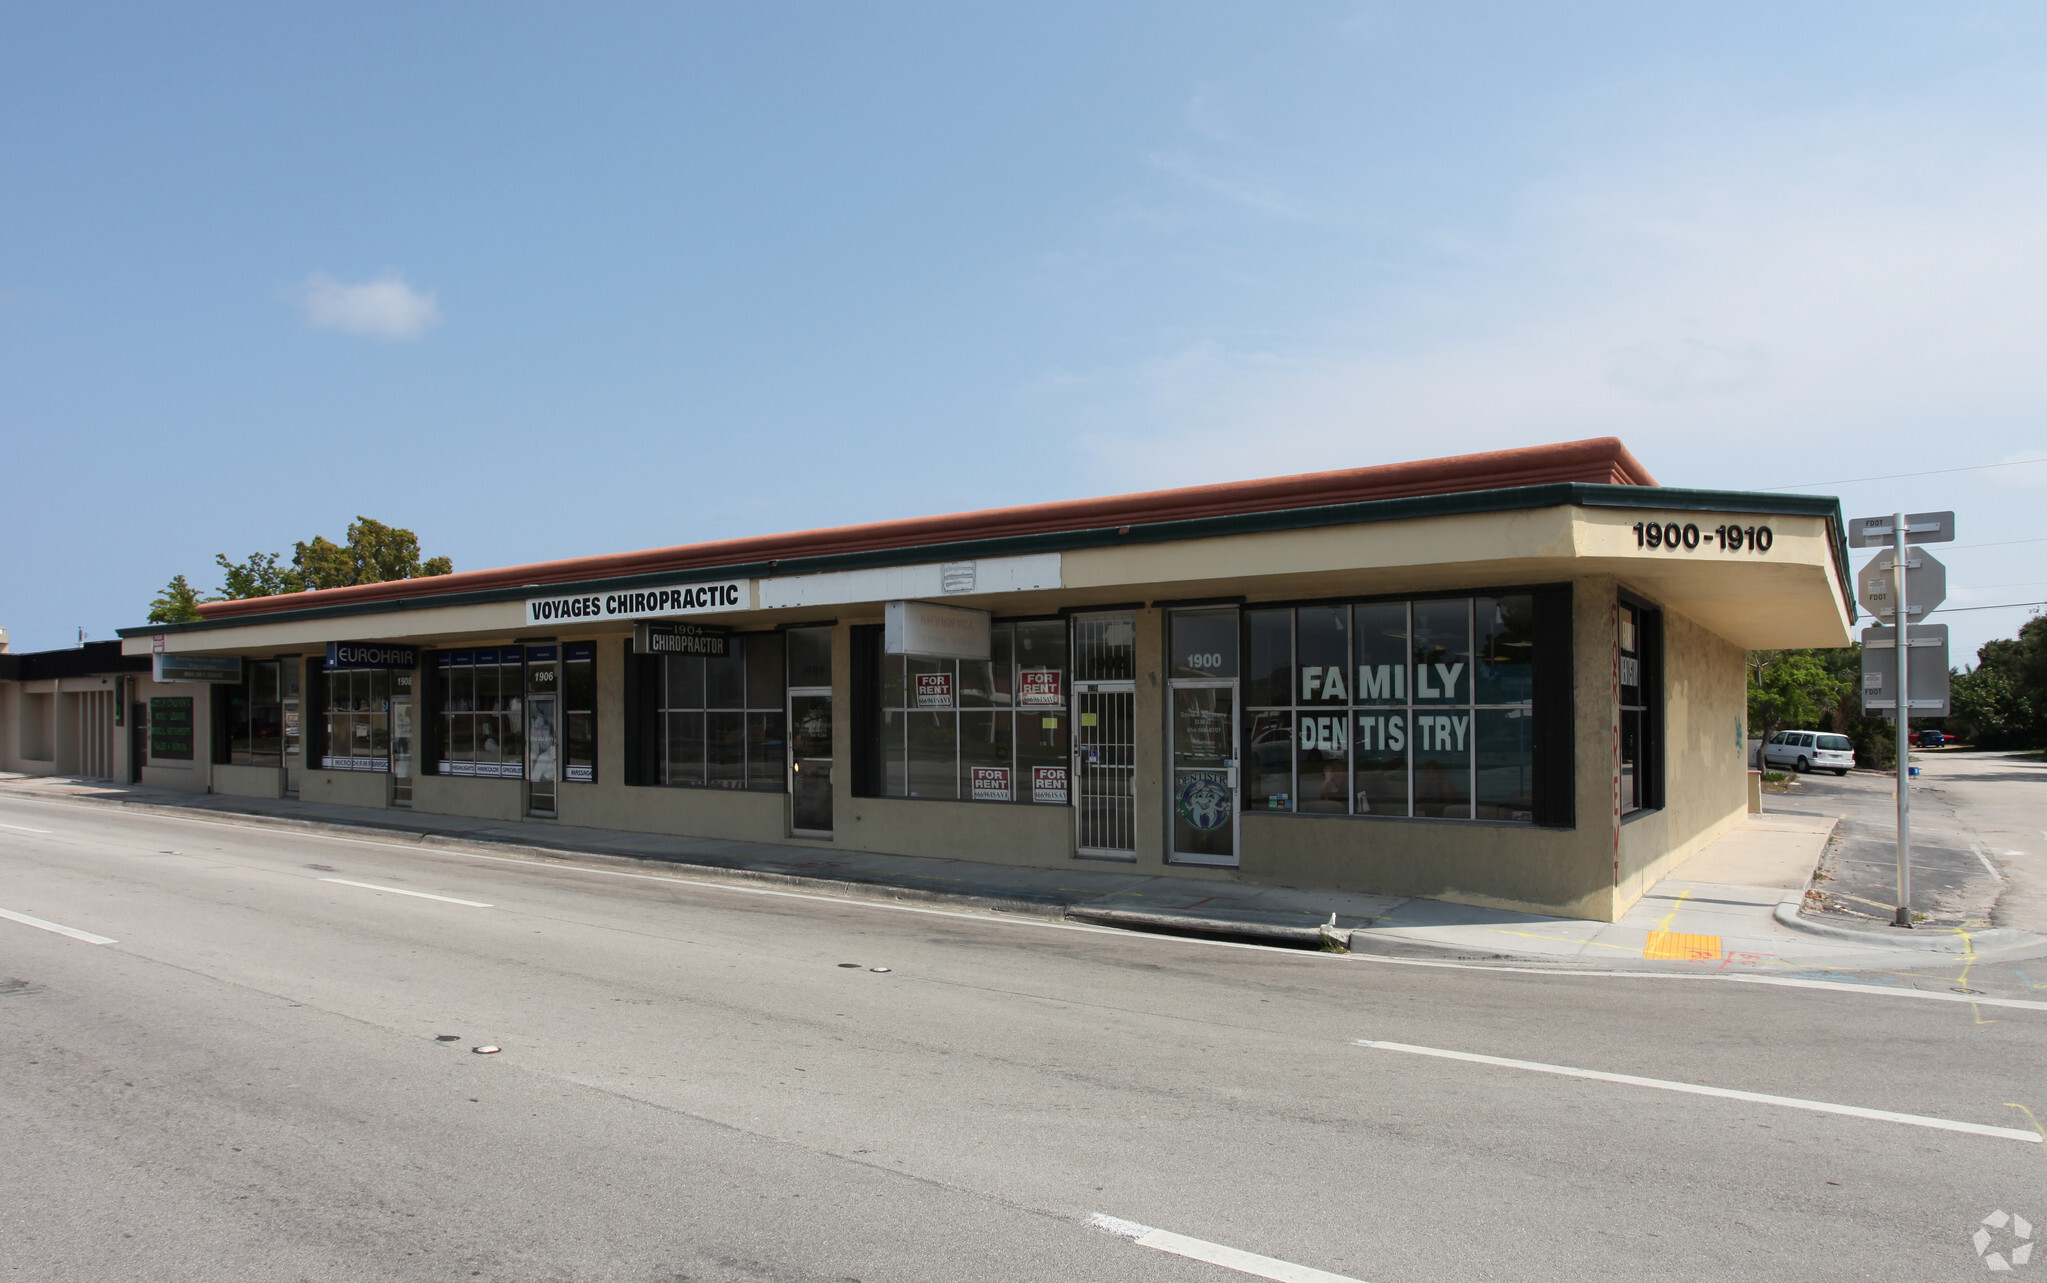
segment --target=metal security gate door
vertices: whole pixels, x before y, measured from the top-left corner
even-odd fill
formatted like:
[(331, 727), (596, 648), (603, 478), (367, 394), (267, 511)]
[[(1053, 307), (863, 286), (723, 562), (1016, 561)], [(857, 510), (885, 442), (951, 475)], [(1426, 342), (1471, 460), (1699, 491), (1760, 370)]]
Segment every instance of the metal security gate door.
[(1134, 824), (1134, 686), (1117, 683), (1084, 683), (1076, 685), (1075, 734), (1075, 766), (1077, 818), (1077, 847), (1079, 854), (1102, 858), (1135, 859)]
[(1080, 856), (1134, 861), (1135, 723), (1135, 619), (1131, 612), (1104, 612), (1075, 615), (1072, 620), (1071, 655), (1073, 690), (1073, 797), (1076, 810), (1076, 851)]

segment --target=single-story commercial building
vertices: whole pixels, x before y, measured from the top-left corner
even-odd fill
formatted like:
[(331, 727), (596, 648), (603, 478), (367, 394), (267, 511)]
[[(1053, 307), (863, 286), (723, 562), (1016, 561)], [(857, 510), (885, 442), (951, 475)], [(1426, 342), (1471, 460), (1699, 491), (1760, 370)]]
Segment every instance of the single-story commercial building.
[[(0, 770), (35, 775), (57, 775), (139, 782), (138, 765), (148, 760), (146, 701), (161, 694), (191, 696), (190, 686), (159, 687), (150, 679), (151, 663), (147, 657), (125, 657), (119, 641), (95, 642), (61, 650), (23, 654), (10, 652), (0, 629)], [(162, 760), (157, 782), (177, 787), (205, 789), (207, 780), (204, 754), (195, 762), (187, 756), (180, 780), (167, 778), (178, 769), (167, 754)], [(173, 720), (166, 714), (162, 731), (169, 733)], [(166, 754), (176, 747), (166, 742)]]
[(1197, 877), (1399, 893), (1607, 920), (1746, 811), (1745, 650), (1848, 644), (1854, 609), (1835, 499), (1661, 487), (1617, 440), (1602, 439), (1435, 460), (689, 545), (202, 606), (203, 622), (122, 629), (124, 655), (153, 666), (127, 701), (183, 728), (182, 737), (147, 737), (149, 783), (526, 822), (771, 841), (1056, 868), (1100, 860)]

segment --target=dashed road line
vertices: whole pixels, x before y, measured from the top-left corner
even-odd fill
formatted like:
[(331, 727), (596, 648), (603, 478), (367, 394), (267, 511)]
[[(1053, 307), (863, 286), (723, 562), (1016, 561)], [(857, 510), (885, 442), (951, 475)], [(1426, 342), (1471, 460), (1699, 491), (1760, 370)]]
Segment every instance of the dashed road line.
[(1360, 1047), (1628, 1085), (1890, 1122), (2038, 1144), (2044, 1139), (2036, 1132), (1882, 1110), (1580, 1068), (1377, 1040), (1357, 1039), (1352, 1043)]
[(1089, 1226), (1115, 1235), (1131, 1239), (1138, 1245), (1208, 1263), (1279, 1283), (1362, 1283), (1354, 1278), (1254, 1253), (1097, 1213), (1089, 1217)]
[(93, 944), (108, 945), (118, 943), (117, 940), (45, 920), (31, 915), (0, 909), (0, 917), (5, 919)]
[(494, 907), (492, 904), (369, 883), (337, 878), (321, 878), (320, 881), (450, 903), (472, 907)]

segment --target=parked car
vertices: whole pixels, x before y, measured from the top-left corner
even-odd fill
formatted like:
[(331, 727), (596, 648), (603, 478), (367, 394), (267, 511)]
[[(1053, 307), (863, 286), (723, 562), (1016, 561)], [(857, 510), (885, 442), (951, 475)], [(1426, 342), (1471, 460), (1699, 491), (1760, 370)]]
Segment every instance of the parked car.
[(1849, 739), (1843, 735), (1811, 731), (1781, 731), (1771, 735), (1762, 748), (1764, 767), (1787, 767), (1799, 773), (1805, 773), (1815, 769), (1832, 770), (1836, 775), (1845, 776), (1854, 764), (1854, 753)]
[(1911, 741), (1916, 747), (1935, 748), (1944, 746), (1947, 742), (1947, 738), (1942, 730), (1930, 728), (1912, 733)]

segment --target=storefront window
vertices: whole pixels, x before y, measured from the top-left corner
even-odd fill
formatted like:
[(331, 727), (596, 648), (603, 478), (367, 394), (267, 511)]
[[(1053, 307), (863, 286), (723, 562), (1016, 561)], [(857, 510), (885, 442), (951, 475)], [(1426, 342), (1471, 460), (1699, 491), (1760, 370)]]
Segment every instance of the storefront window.
[(1533, 822), (1534, 805), (1533, 672), (1533, 603), (1529, 595), (1362, 603), (1246, 611), (1249, 654), (1246, 674), (1249, 808), (1255, 811)]
[(781, 633), (731, 636), (725, 657), (668, 655), (661, 662), (661, 782), (669, 785), (777, 792), (786, 790), (785, 735), (785, 641)]
[(1623, 814), (1661, 806), (1661, 780), (1657, 759), (1660, 742), (1655, 695), (1660, 678), (1660, 617), (1657, 612), (1625, 602), (1620, 604), (1618, 624), (1619, 748), (1619, 789)]
[(390, 671), (385, 669), (347, 669), (325, 672), (326, 699), (325, 720), (326, 738), (322, 769), (389, 772), (389, 723)]
[[(989, 660), (941, 660), (881, 654), (880, 725), (884, 796), (996, 802), (1066, 801), (1064, 781), (1067, 764), (1067, 630), (1064, 621), (995, 622)], [(1057, 771), (1058, 789), (1045, 785), (1045, 771)], [(1106, 656), (1114, 649), (1104, 637), (1098, 649)]]
[(227, 762), (240, 765), (275, 766), (282, 764), (284, 715), (279, 661), (244, 661), (244, 681), (227, 689), (225, 705), (226, 713)]
[(441, 730), (438, 774), (518, 779), (525, 777), (524, 711), (524, 650), (520, 646), (439, 652), (437, 659)]

